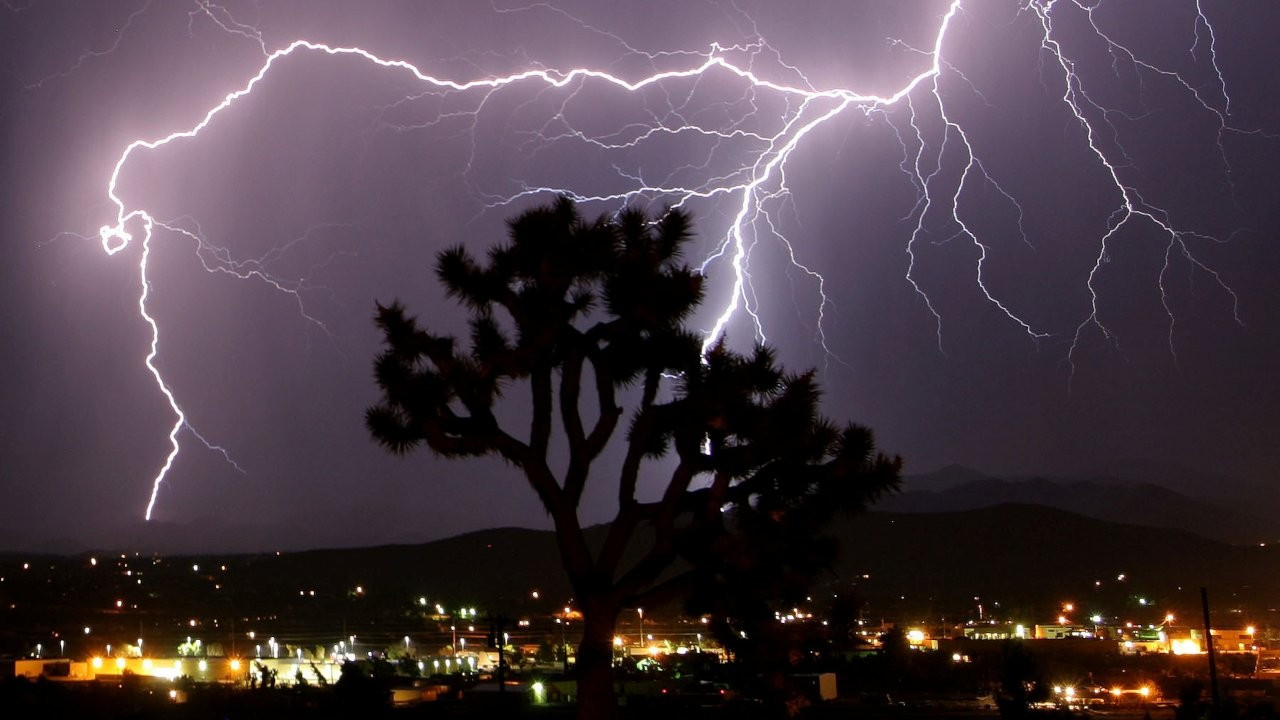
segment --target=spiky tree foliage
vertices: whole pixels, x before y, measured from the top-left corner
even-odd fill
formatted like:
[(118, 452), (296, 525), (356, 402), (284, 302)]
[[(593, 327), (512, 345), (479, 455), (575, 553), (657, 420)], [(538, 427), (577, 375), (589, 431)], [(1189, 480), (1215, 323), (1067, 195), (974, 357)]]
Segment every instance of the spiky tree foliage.
[[(707, 353), (683, 324), (703, 297), (702, 277), (679, 260), (692, 231), (688, 214), (674, 209), (652, 221), (636, 209), (610, 219), (584, 220), (571, 200), (565, 198), (512, 219), (508, 241), (492, 249), (483, 263), (461, 246), (440, 253), (436, 273), (450, 295), (470, 311), (470, 343), (424, 331), (399, 303), (378, 307), (377, 321), (387, 346), (374, 365), (383, 400), (367, 411), (367, 425), (374, 437), (395, 453), (405, 453), (423, 443), (443, 457), (498, 455), (519, 469), (554, 522), (560, 554), (585, 617), (584, 638), (579, 652), (580, 712), (585, 716), (611, 708), (610, 647), (619, 610), (683, 596), (714, 609), (716, 595), (747, 584), (798, 587), (824, 556), (817, 530), (838, 511), (858, 509), (897, 483), (900, 461), (876, 453), (870, 431), (857, 425), (836, 426), (818, 414), (819, 389), (812, 373), (793, 375), (779, 369), (772, 351), (761, 345), (745, 356), (718, 344)], [(588, 478), (617, 483), (617, 514), (599, 548), (589, 547), (577, 513)], [(506, 392), (528, 392), (531, 418), (519, 434), (499, 423), (494, 408)], [(628, 417), (621, 463), (607, 472), (591, 466), (617, 433), (625, 413)], [(557, 426), (568, 462), (558, 475), (548, 461)], [(658, 499), (641, 501), (636, 489), (659, 483), (665, 487)]]

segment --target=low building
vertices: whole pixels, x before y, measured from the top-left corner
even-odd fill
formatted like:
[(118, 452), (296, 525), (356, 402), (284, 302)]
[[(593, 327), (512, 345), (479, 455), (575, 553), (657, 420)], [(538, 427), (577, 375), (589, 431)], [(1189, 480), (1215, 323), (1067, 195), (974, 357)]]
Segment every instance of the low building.
[(89, 663), (60, 658), (50, 659), (19, 659), (0, 662), (0, 677), (21, 677), (34, 680), (42, 677), (52, 680), (76, 681), (93, 679), (93, 673)]

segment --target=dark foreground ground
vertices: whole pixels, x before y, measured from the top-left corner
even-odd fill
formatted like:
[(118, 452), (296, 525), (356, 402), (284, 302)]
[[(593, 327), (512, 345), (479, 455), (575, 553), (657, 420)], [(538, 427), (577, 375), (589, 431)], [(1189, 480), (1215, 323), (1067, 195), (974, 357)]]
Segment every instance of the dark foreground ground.
[[(0, 683), (0, 717), (5, 720), (48, 719), (91, 720), (312, 720), (366, 718), (394, 720), (486, 718), (516, 718), (536, 720), (566, 720), (576, 715), (573, 705), (529, 705), (519, 696), (478, 696), (401, 708), (389, 707), (370, 696), (328, 689), (239, 690), (215, 686), (187, 688), (176, 702), (166, 687), (148, 687), (142, 684), (66, 683), (9, 679)], [(790, 708), (801, 720), (825, 720), (839, 718), (865, 718), (869, 720), (923, 720), (946, 718), (985, 720), (999, 717), (995, 711), (947, 708), (887, 706), (869, 707), (837, 702)], [(694, 704), (646, 702), (619, 708), (622, 720), (740, 719), (746, 720), (787, 717), (786, 709), (742, 701), (732, 701), (718, 706), (705, 707)], [(1034, 720), (1062, 720), (1085, 717), (1125, 720), (1174, 720), (1174, 708), (1153, 706), (1118, 709), (1094, 709), (1084, 713), (1046, 712), (1033, 715)], [(1251, 717), (1275, 717), (1275, 714), (1239, 713)]]

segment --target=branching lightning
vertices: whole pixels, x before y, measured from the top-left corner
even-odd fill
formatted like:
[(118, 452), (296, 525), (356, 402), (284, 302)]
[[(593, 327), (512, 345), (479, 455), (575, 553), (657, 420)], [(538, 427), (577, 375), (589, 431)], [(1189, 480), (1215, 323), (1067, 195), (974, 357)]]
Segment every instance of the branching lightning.
[[(551, 69), (536, 64), (508, 75), (453, 78), (433, 74), (406, 60), (386, 58), (366, 48), (297, 39), (272, 51), (261, 30), (236, 20), (227, 10), (206, 0), (196, 0), (189, 22), (207, 21), (260, 47), (265, 59), (254, 74), (202, 113), (196, 123), (155, 139), (135, 139), (122, 150), (110, 174), (105, 193), (117, 212), (98, 232), (105, 253), (115, 256), (140, 237), (138, 312), (152, 333), (144, 362), (173, 413), (168, 454), (153, 481), (145, 515), (150, 520), (159, 492), (180, 452), (179, 437), (184, 427), (208, 447), (229, 456), (197, 433), (157, 364), (162, 329), (148, 309), (151, 285), (148, 263), (156, 228), (193, 242), (205, 270), (263, 282), (292, 297), (304, 319), (324, 327), (306, 308), (300, 282), (277, 278), (267, 270), (271, 256), (240, 260), (205, 236), (194, 218), (162, 221), (122, 195), (121, 182), (132, 157), (184, 141), (195, 141), (206, 128), (259, 88), (271, 72), (285, 62), (303, 62), (315, 55), (337, 56), (402, 75), (422, 89), (399, 102), (408, 104), (427, 96), (474, 97), (468, 109), (440, 113), (419, 124), (394, 126), (407, 132), (458, 117), (477, 119), (495, 94), (510, 87), (560, 95), (560, 110), (527, 140), (531, 146), (572, 141), (605, 152), (641, 149), (654, 138), (700, 137), (709, 143), (706, 155), (658, 179), (614, 165), (622, 190), (599, 195), (576, 188), (527, 184), (513, 194), (474, 189), (486, 209), (502, 208), (528, 196), (561, 194), (606, 207), (661, 202), (677, 207), (699, 198), (729, 202), (731, 220), (702, 264), (704, 273), (721, 266), (733, 275), (730, 296), (704, 333), (707, 346), (719, 340), (734, 317), (744, 313), (759, 339), (767, 338), (761, 298), (753, 283), (753, 250), (773, 242), (816, 287), (818, 340), (826, 351), (826, 281), (785, 234), (775, 216), (792, 199), (786, 172), (797, 151), (818, 129), (851, 112), (890, 127), (901, 147), (900, 171), (918, 195), (915, 205), (905, 217), (903, 277), (934, 321), (939, 351), (944, 348), (944, 314), (916, 273), (918, 248), (931, 236), (971, 243), (977, 253), (971, 276), (986, 303), (1035, 343), (1052, 336), (989, 285), (985, 267), (994, 247), (976, 231), (963, 196), (977, 185), (993, 190), (1018, 216), (1010, 232), (1031, 248), (1017, 194), (986, 168), (972, 133), (952, 110), (955, 96), (983, 98), (979, 89), (947, 57), (948, 46), (964, 13), (963, 0), (951, 0), (938, 14), (932, 44), (925, 49), (896, 44), (928, 62), (886, 95), (839, 87), (816, 87), (799, 68), (786, 64), (762, 36), (741, 45), (710, 44), (706, 50), (648, 53), (547, 3), (495, 12), (550, 12), (615, 41), (625, 56), (645, 60), (654, 72), (634, 78), (591, 67)], [(1232, 300), (1237, 323), (1239, 298), (1223, 276), (1195, 255), (1188, 241), (1205, 237), (1176, 224), (1169, 211), (1146, 201), (1125, 170), (1130, 164), (1110, 117), (1115, 111), (1095, 100), (1057, 30), (1058, 16), (1070, 14), (1090, 27), (1114, 59), (1141, 75), (1173, 83), (1216, 123), (1224, 174), (1232, 173), (1222, 138), (1229, 133), (1264, 135), (1232, 124), (1227, 80), (1218, 62), (1214, 26), (1197, 0), (1190, 56), (1209, 65), (1217, 83), (1209, 91), (1133, 52), (1107, 32), (1094, 7), (1079, 0), (1023, 0), (1016, 12), (1038, 24), (1046, 91), (1057, 97), (1084, 137), (1085, 149), (1105, 172), (1117, 201), (1085, 283), (1091, 302), (1071, 335), (1065, 359), (1073, 372), (1080, 343), (1092, 328), (1114, 343), (1118, 339), (1102, 318), (1096, 280), (1118, 232), (1133, 224), (1147, 223), (1167, 238), (1163, 269), (1153, 281), (1167, 314), (1169, 349), (1176, 359), (1175, 328), (1177, 320), (1164, 283), (1175, 256), (1208, 276)], [(591, 133), (574, 127), (563, 110), (572, 99), (608, 88), (636, 94), (652, 88), (665, 92), (668, 105), (608, 134)], [(744, 109), (733, 123), (715, 126), (693, 119), (677, 86), (684, 81), (709, 81), (714, 78), (741, 86)], [(737, 152), (730, 173), (711, 163)], [(765, 113), (758, 99), (776, 100), (782, 112)], [(945, 157), (960, 157), (959, 172), (947, 172)], [(83, 55), (70, 72), (100, 51)]]
[[(64, 70), (47, 76), (27, 85), (28, 90), (37, 89), (54, 80), (68, 77), (77, 71), (88, 61), (110, 55), (118, 48), (135, 20), (142, 15), (150, 8), (152, 0), (147, 0), (131, 13), (120, 27), (116, 29), (113, 40), (108, 46), (100, 50), (96, 49), (84, 49), (74, 63)], [(6, 1), (6, 6), (12, 11), (17, 12), (27, 10), (30, 6), (16, 6)]]

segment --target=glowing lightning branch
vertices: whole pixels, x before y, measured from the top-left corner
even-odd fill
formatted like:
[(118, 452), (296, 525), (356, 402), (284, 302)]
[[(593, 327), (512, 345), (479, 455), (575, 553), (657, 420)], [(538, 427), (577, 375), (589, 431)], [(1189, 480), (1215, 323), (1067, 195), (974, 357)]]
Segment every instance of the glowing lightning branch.
[[(117, 49), (135, 20), (149, 9), (153, 0), (147, 0), (131, 13), (123, 24), (115, 32), (113, 42), (103, 50), (85, 49), (71, 66), (60, 72), (45, 77), (33, 83), (28, 84), (26, 89), (30, 90), (38, 88), (53, 80), (69, 77), (83, 66), (88, 61), (111, 54)], [(28, 9), (29, 6), (19, 7), (6, 3), (7, 7), (15, 12)]]
[[(524, 184), (514, 193), (487, 193), (470, 180), (471, 161), (462, 174), (487, 209), (509, 205), (524, 197), (552, 193), (614, 206), (663, 200), (676, 208), (697, 199), (725, 198), (733, 202), (732, 220), (701, 269), (726, 264), (733, 276), (729, 298), (705, 334), (705, 347), (719, 340), (736, 314), (745, 312), (761, 340), (766, 332), (759, 296), (752, 285), (752, 251), (765, 242), (779, 243), (792, 264), (815, 281), (819, 298), (817, 335), (825, 350), (826, 279), (804, 263), (774, 218), (788, 198), (787, 163), (812, 132), (851, 110), (891, 127), (902, 147), (900, 170), (919, 196), (903, 222), (912, 227), (905, 245), (905, 277), (934, 319), (939, 349), (943, 347), (943, 316), (915, 275), (918, 245), (931, 233), (930, 219), (941, 212), (948, 239), (965, 238), (978, 252), (971, 276), (987, 302), (1034, 341), (1048, 337), (989, 287), (984, 274), (992, 246), (975, 232), (961, 197), (974, 184), (991, 188), (1017, 211), (1017, 233), (1030, 248), (1020, 203), (984, 166), (972, 135), (949, 109), (948, 87), (954, 82), (985, 102), (978, 88), (945, 57), (946, 44), (963, 2), (950, 0), (928, 49), (906, 48), (927, 60), (926, 66), (889, 95), (866, 94), (843, 88), (818, 88), (761, 39), (735, 46), (711, 45), (708, 50), (647, 53), (546, 3), (495, 12), (551, 12), (616, 42), (626, 56), (647, 61), (652, 73), (632, 80), (587, 66), (557, 71), (536, 66), (504, 76), (457, 80), (433, 76), (406, 60), (386, 59), (359, 47), (342, 47), (300, 39), (271, 52), (261, 31), (207, 0), (196, 0), (189, 22), (205, 17), (224, 31), (257, 44), (266, 58), (254, 75), (206, 111), (194, 125), (153, 140), (136, 139), (126, 146), (113, 167), (105, 193), (117, 210), (115, 220), (98, 231), (102, 246), (110, 256), (122, 252), (141, 233), (139, 313), (152, 331), (145, 362), (176, 418), (169, 432), (170, 451), (154, 480), (145, 516), (150, 519), (160, 488), (179, 453), (179, 436), (184, 426), (213, 450), (227, 454), (195, 432), (155, 362), (160, 347), (160, 328), (148, 309), (150, 243), (156, 226), (194, 242), (204, 269), (263, 282), (294, 297), (304, 317), (320, 325), (302, 306), (302, 282), (276, 278), (265, 267), (284, 247), (257, 259), (238, 261), (206, 237), (192, 218), (160, 222), (149, 211), (127, 204), (118, 190), (124, 167), (135, 154), (195, 138), (219, 116), (254, 91), (277, 65), (294, 55), (320, 54), (345, 57), (407, 75), (424, 89), (383, 108), (383, 117), (427, 96), (472, 97), (466, 109), (438, 112), (426, 122), (383, 125), (406, 133), (456, 119), (476, 119), (496, 93), (506, 87), (532, 85), (544, 93), (561, 93), (559, 107), (520, 150), (575, 142), (606, 153), (638, 149), (660, 137), (696, 136), (710, 142), (706, 154), (658, 178), (613, 165), (626, 190), (593, 196), (568, 188)], [(1183, 77), (1143, 59), (1109, 36), (1094, 18), (1094, 9), (1079, 0), (1025, 0), (1019, 7), (1039, 23), (1040, 48), (1062, 83), (1061, 101), (1083, 133), (1088, 150), (1107, 173), (1119, 198), (1086, 283), (1091, 299), (1089, 312), (1076, 328), (1066, 359), (1072, 368), (1083, 331), (1093, 326), (1113, 341), (1115, 336), (1100, 318), (1096, 278), (1116, 234), (1129, 223), (1149, 222), (1167, 236), (1165, 266), (1156, 282), (1168, 315), (1171, 353), (1175, 319), (1163, 283), (1171, 258), (1179, 256), (1211, 277), (1235, 301), (1235, 294), (1222, 277), (1192, 254), (1187, 241), (1204, 237), (1175, 226), (1166, 211), (1147, 203), (1123, 174), (1127, 159), (1109, 119), (1110, 110), (1093, 101), (1054, 29), (1058, 12), (1080, 12), (1114, 57), (1126, 59), (1136, 70), (1172, 82), (1217, 120), (1224, 168), (1230, 172), (1222, 142), (1224, 132), (1262, 134), (1232, 127), (1226, 79), (1217, 62), (1214, 29), (1197, 0), (1192, 56), (1206, 56), (1217, 79), (1221, 108)], [(633, 93), (652, 88), (666, 97), (666, 109), (647, 109), (649, 118), (597, 136), (574, 127), (565, 110), (574, 97), (606, 86)], [(718, 127), (697, 123), (692, 90), (681, 98), (678, 81), (697, 81), (722, 74), (743, 84), (739, 116)], [(728, 170), (714, 168), (712, 159), (738, 150), (746, 154)], [(784, 109), (769, 118), (757, 101), (766, 96), (780, 100)], [(791, 76), (790, 82), (766, 78), (756, 68), (768, 64)], [(958, 173), (943, 167), (956, 152), (963, 161)], [(937, 137), (927, 127), (939, 126)]]
[[(1175, 227), (1167, 210), (1147, 203), (1139, 191), (1121, 177), (1121, 163), (1112, 159), (1104, 149), (1094, 122), (1089, 119), (1089, 110), (1101, 113), (1105, 123), (1107, 110), (1091, 99), (1075, 69), (1075, 63), (1055, 38), (1052, 12), (1060, 0), (1043, 3), (1028, 3), (1027, 7), (1040, 22), (1042, 48), (1062, 72), (1064, 88), (1062, 101), (1085, 134), (1088, 147), (1105, 169), (1120, 197), (1120, 203), (1109, 218), (1107, 231), (1099, 243), (1099, 252), (1087, 280), (1091, 301), (1091, 312), (1077, 327), (1066, 359), (1074, 373), (1074, 359), (1084, 330), (1090, 326), (1097, 328), (1106, 338), (1114, 342), (1116, 337), (1100, 319), (1095, 279), (1109, 256), (1109, 245), (1120, 230), (1130, 223), (1147, 221), (1167, 237), (1165, 261), (1156, 281), (1162, 304), (1168, 317), (1168, 343), (1171, 355), (1177, 358), (1174, 337), (1176, 317), (1170, 306), (1164, 281), (1173, 255), (1178, 254), (1197, 268), (1205, 271), (1232, 300), (1234, 321), (1242, 325), (1238, 312), (1239, 298), (1221, 276), (1194, 256), (1186, 242), (1189, 237), (1204, 237)], [(1204, 25), (1210, 38), (1209, 51), (1212, 66), (1218, 78), (1225, 105), (1223, 110), (1217, 109), (1204, 98), (1198, 89), (1176, 73), (1159, 67), (1140, 58), (1101, 29), (1094, 17), (1094, 9), (1075, 0), (1064, 4), (1085, 14), (1090, 25), (1115, 55), (1126, 58), (1136, 67), (1171, 81), (1183, 88), (1205, 112), (1216, 118), (1218, 125), (1218, 148), (1229, 174), (1229, 168), (1221, 138), (1226, 132), (1265, 135), (1259, 131), (1237, 129), (1228, 122), (1226, 114), (1230, 99), (1214, 52), (1212, 27), (1197, 2), (1196, 38), (1199, 43), (1199, 28)]]

